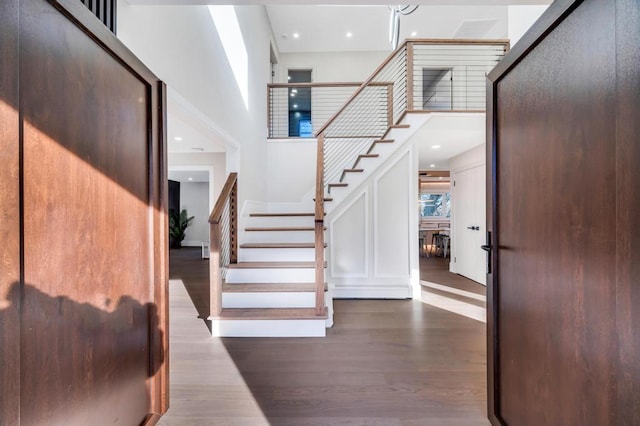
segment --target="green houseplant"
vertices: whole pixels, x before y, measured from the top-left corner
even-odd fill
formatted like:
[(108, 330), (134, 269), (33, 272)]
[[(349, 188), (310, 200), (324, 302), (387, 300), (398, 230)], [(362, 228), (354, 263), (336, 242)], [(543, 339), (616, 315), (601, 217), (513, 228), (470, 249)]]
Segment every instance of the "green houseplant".
[(194, 216), (189, 217), (186, 208), (179, 212), (173, 209), (169, 211), (169, 243), (171, 248), (180, 248), (185, 237), (186, 230), (194, 219)]

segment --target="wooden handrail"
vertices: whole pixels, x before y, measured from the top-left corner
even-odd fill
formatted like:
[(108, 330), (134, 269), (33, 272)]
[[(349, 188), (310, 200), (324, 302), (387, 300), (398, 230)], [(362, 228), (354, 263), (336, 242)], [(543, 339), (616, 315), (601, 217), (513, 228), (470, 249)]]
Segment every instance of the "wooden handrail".
[[(316, 88), (339, 87), (358, 87), (362, 85), (362, 82), (333, 82), (331, 83), (268, 83), (267, 86), (269, 88)], [(374, 86), (383, 86), (391, 83), (385, 82), (374, 82), (369, 85)]]
[(373, 79), (391, 62), (398, 52), (399, 53), (406, 45), (407, 41), (405, 40), (396, 50), (392, 52), (372, 74), (352, 95), (345, 103), (316, 133), (316, 137), (325, 131), (326, 129), (347, 107), (365, 88), (371, 84)]
[(324, 315), (325, 310), (324, 293), (325, 288), (324, 279), (324, 137), (321, 133), (317, 140), (316, 179), (315, 214), (315, 282), (316, 286), (315, 290), (316, 296), (315, 300), (316, 314), (319, 316)]
[[(209, 260), (210, 276), (210, 317), (217, 317), (221, 314), (222, 308), (222, 290), (224, 282), (224, 272), (229, 264), (237, 263), (238, 244), (237, 231), (238, 227), (237, 214), (237, 173), (231, 173), (228, 178), (209, 218), (210, 228), (210, 256)], [(229, 229), (222, 229), (223, 222), (223, 213), (228, 210), (228, 223)], [(227, 253), (228, 259), (222, 254)], [(229, 245), (222, 247), (225, 242)], [(227, 239), (223, 238), (227, 234)]]
[(410, 43), (414, 45), (435, 45), (458, 44), (490, 45), (503, 44), (505, 52), (509, 50), (509, 39), (492, 39), (482, 40), (460, 39), (411, 39), (406, 39), (400, 44), (396, 50), (392, 52), (372, 74), (353, 94), (345, 103), (316, 133), (316, 137), (321, 133), (323, 133), (326, 129), (347, 107), (366, 87), (374, 84), (373, 80), (393, 59), (396, 55)]
[(229, 197), (234, 186), (237, 182), (237, 173), (233, 172), (234, 173), (230, 173), (224, 186), (208, 219), (209, 223), (219, 223), (223, 212), (226, 201)]

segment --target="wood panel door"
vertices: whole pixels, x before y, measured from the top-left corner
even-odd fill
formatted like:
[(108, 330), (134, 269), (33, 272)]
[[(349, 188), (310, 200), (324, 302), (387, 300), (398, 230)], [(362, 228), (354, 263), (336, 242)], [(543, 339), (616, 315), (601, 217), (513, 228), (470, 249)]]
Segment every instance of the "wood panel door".
[(489, 77), (488, 120), (489, 195), (488, 225), (493, 234), (492, 272), (488, 289), (488, 346), (489, 416), (493, 424), (522, 425), (640, 425), (640, 341), (637, 331), (640, 318), (640, 231), (636, 221), (640, 218), (640, 193), (638, 119), (640, 115), (640, 4), (635, 0), (556, 1)]
[(0, 425), (88, 425), (153, 423), (167, 408), (167, 299), (166, 162), (164, 119), (164, 85), (111, 34), (81, 3), (74, 0), (3, 0), (0, 21), (0, 156), (3, 165), (0, 169), (0, 236), (2, 240), (0, 299)]

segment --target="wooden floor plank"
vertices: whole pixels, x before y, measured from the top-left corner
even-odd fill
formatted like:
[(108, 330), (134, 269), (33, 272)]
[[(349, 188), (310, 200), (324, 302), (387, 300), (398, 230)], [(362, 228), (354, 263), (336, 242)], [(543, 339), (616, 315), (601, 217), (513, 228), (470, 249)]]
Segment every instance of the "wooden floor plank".
[[(208, 287), (207, 262), (199, 259), (201, 249), (172, 250), (170, 276), (179, 280), (170, 283), (171, 397), (169, 412), (160, 420), (160, 424), (174, 426), (190, 425), (305, 426), (309, 425), (388, 426), (486, 426), (486, 392), (485, 323), (414, 300), (335, 300), (335, 326), (327, 331), (327, 338), (212, 338), (193, 305)], [(484, 287), (446, 271), (449, 259), (421, 258), (421, 279), (446, 285), (483, 296)]]

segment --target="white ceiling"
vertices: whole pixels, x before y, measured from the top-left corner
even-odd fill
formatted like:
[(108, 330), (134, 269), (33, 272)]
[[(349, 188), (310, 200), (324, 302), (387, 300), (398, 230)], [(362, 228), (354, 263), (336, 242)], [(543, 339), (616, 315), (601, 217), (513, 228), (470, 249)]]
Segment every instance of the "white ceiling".
[[(379, 51), (391, 51), (391, 45), (389, 41), (389, 29), (390, 9), (385, 5), (368, 6), (278, 5), (270, 5), (266, 7), (279, 51), (284, 53), (293, 52)], [(409, 38), (470, 38), (495, 39), (507, 37), (507, 6), (428, 6), (422, 5), (414, 12), (400, 18), (400, 41)], [(347, 33), (351, 33), (352, 37), (347, 37)]]
[[(485, 142), (485, 125), (486, 117), (484, 113), (465, 113), (463, 114), (437, 114), (430, 118), (421, 129), (416, 132), (412, 138), (412, 142), (416, 142), (419, 149), (419, 170), (450, 170), (450, 159)], [(440, 148), (432, 148), (437, 145)], [(430, 167), (433, 163), (434, 167)]]

